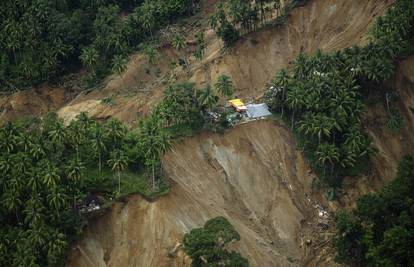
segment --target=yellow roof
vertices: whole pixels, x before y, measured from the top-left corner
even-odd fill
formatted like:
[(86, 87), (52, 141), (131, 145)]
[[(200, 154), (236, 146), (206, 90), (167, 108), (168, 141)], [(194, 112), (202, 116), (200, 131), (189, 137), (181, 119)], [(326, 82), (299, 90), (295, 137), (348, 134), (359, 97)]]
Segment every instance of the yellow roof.
[(236, 107), (240, 107), (245, 105), (242, 101), (241, 99), (234, 99), (227, 101), (234, 106)]

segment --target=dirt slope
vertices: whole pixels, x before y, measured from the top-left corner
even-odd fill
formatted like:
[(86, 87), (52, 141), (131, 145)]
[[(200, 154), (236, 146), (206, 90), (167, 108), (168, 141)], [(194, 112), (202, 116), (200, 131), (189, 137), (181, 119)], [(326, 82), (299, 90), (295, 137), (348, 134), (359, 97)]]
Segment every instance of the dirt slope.
[[(192, 81), (200, 85), (204, 85), (208, 82), (215, 82), (218, 75), (225, 73), (231, 76), (235, 84), (236, 94), (246, 99), (252, 99), (262, 95), (266, 85), (278, 70), (287, 66), (300, 51), (311, 53), (319, 48), (328, 51), (335, 51), (356, 44), (360, 44), (365, 41), (364, 36), (375, 17), (382, 14), (392, 0), (367, 0), (363, 1), (331, 0), (327, 1), (317, 0), (310, 0), (306, 6), (294, 9), (286, 26), (264, 30), (246, 36), (230, 49), (223, 51), (223, 44), (208, 27), (205, 17), (199, 21), (206, 34), (206, 48), (204, 60), (200, 63), (191, 56), (194, 48), (191, 44), (191, 40), (200, 27), (193, 28), (189, 26), (186, 34), (189, 45), (184, 52), (177, 52), (165, 43), (159, 51), (158, 62), (155, 66), (150, 66), (143, 55), (137, 54), (132, 57), (126, 71), (120, 76), (115, 75), (108, 78), (106, 86), (101, 90), (97, 90), (87, 94), (82, 94), (59, 111), (60, 116), (70, 120), (81, 111), (88, 111), (92, 116), (103, 117), (114, 116), (128, 123), (132, 123), (145, 114), (160, 100), (166, 84), (177, 81)], [(171, 68), (171, 62), (180, 58), (188, 58), (190, 68), (184, 71), (181, 67)], [(104, 97), (114, 97), (115, 103), (110, 106), (100, 103)], [(213, 1), (206, 1), (205, 5), (211, 7)]]
[[(116, 204), (111, 212), (91, 223), (83, 239), (74, 249), (68, 267), (103, 266), (188, 266), (188, 261), (181, 255), (171, 258), (167, 257), (168, 252), (181, 240), (184, 233), (202, 225), (208, 219), (218, 215), (226, 216), (240, 233), (242, 240), (233, 247), (246, 255), (253, 266), (301, 266), (312, 257), (311, 249), (302, 243), (311, 237), (310, 229), (316, 225), (317, 211), (313, 206), (314, 202), (305, 195), (311, 195), (311, 184), (313, 176), (308, 169), (300, 152), (296, 151), (294, 141), (286, 129), (270, 121), (260, 121), (242, 125), (222, 135), (214, 134), (204, 134), (176, 144), (171, 152), (164, 157), (166, 173), (174, 183), (170, 194), (152, 203), (136, 196), (131, 198), (125, 205)], [(332, 266), (330, 262), (324, 266)]]
[(20, 117), (29, 116), (37, 116), (50, 111), (55, 111), (60, 108), (72, 98), (71, 93), (60, 87), (52, 87), (46, 86), (40, 89), (33, 89), (25, 91), (21, 91), (14, 94), (0, 97), (0, 124), (5, 123), (3, 122), (14, 120)]
[[(329, 246), (325, 247), (329, 233), (319, 229), (317, 211), (314, 206), (316, 200), (325, 205), (320, 195), (311, 193), (312, 175), (287, 130), (268, 121), (262, 121), (240, 126), (222, 135), (204, 134), (175, 145), (173, 151), (165, 157), (164, 164), (172, 185), (171, 193), (151, 204), (137, 196), (132, 197), (124, 204), (117, 204), (103, 217), (91, 222), (82, 240), (73, 249), (68, 263), (69, 267), (113, 266), (188, 266), (189, 261), (181, 252), (175, 257), (166, 257), (185, 232), (200, 226), (208, 219), (217, 215), (227, 216), (240, 233), (242, 241), (234, 247), (248, 257), (253, 266), (333, 266)], [(214, 80), (219, 74), (226, 73), (232, 76), (236, 86), (236, 93), (245, 98), (256, 98), (262, 94), (266, 84), (277, 70), (287, 66), (300, 51), (312, 52), (319, 48), (332, 51), (364, 42), (364, 35), (375, 17), (381, 14), (391, 1), (378, 1), (312, 0), (304, 7), (294, 10), (287, 26), (283, 28), (266, 30), (249, 35), (223, 54), (220, 50), (221, 44), (211, 31), (207, 31), (208, 44), (204, 62), (191, 61), (191, 71), (174, 70), (178, 80), (191, 80), (201, 85)], [(171, 70), (166, 67), (178, 54), (168, 47), (163, 50), (158, 67), (151, 67), (150, 74), (146, 71), (145, 59), (140, 55), (135, 55), (123, 77), (112, 77), (103, 90), (80, 96), (60, 111), (60, 115), (68, 119), (85, 110), (98, 117), (114, 116), (132, 124), (139, 114), (146, 114), (162, 95), (162, 84), (170, 79)], [(341, 196), (340, 205), (348, 205), (359, 195), (374, 189), (382, 183), (377, 177), (391, 177), (395, 171), (395, 160), (411, 148), (411, 143), (406, 145), (376, 125), (370, 133), (380, 152), (374, 159), (372, 176), (355, 181), (347, 180), (349, 189)], [(412, 96), (412, 63), (404, 63), (400, 65), (402, 76), (394, 83), (400, 85), (405, 100), (398, 105), (406, 117), (413, 119), (406, 111)], [(117, 102), (111, 106), (104, 106), (100, 101), (105, 96), (115, 96)], [(406, 128), (402, 137), (412, 140), (409, 133), (411, 128)], [(368, 115), (375, 111), (375, 107), (369, 107)], [(303, 243), (308, 239), (312, 241), (311, 246)]]
[(398, 96), (398, 100), (391, 104), (398, 109), (404, 121), (402, 128), (395, 133), (386, 127), (388, 117), (387, 110), (385, 106), (385, 98), (379, 99), (377, 102), (369, 104), (367, 107), (364, 125), (366, 131), (369, 135), (377, 152), (371, 158), (371, 172), (369, 176), (353, 178), (349, 178), (345, 180), (345, 193), (341, 198), (341, 206), (351, 206), (355, 204), (355, 200), (360, 195), (377, 190), (386, 182), (395, 177), (399, 160), (405, 155), (409, 154), (414, 155), (414, 112), (410, 110), (414, 108), (414, 56), (411, 56), (399, 62), (394, 80), (389, 82), (386, 87), (395, 89)]

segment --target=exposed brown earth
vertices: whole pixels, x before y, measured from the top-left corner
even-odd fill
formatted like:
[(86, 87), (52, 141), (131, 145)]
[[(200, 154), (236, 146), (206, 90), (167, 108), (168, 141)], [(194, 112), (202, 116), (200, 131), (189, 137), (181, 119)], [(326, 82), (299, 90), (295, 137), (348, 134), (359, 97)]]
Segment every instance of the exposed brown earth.
[(182, 238), (183, 234), (204, 224), (207, 219), (220, 215), (227, 217), (240, 233), (242, 240), (232, 246), (250, 259), (252, 266), (303, 266), (304, 262), (314, 258), (313, 250), (305, 244), (306, 240), (313, 237), (310, 229), (317, 229), (318, 212), (313, 206), (319, 195), (312, 196), (311, 184), (314, 176), (309, 170), (301, 153), (295, 150), (295, 144), (288, 130), (272, 121), (259, 121), (235, 127), (222, 135), (206, 133), (175, 144), (171, 152), (166, 155), (164, 161), (166, 173), (173, 183), (171, 191), (168, 195), (150, 203), (139, 197), (131, 197), (125, 205), (116, 204), (111, 212), (91, 223), (82, 241), (75, 247), (68, 266), (188, 266), (189, 261), (182, 255), (170, 258), (166, 256)]
[[(200, 86), (215, 82), (217, 77), (224, 73), (230, 75), (234, 82), (237, 95), (246, 99), (253, 99), (261, 96), (266, 88), (266, 85), (278, 70), (289, 66), (290, 62), (301, 52), (311, 53), (319, 49), (326, 51), (333, 51), (345, 48), (355, 44), (361, 44), (366, 41), (365, 34), (376, 17), (382, 14), (386, 8), (392, 1), (388, 0), (380, 1), (371, 0), (363, 1), (353, 1), (337, 0), (327, 1), (313, 0), (303, 7), (297, 8), (293, 11), (286, 26), (264, 30), (246, 36), (230, 49), (223, 50), (223, 44), (207, 26), (205, 19), (200, 20), (200, 24), (205, 26), (206, 44), (205, 58), (200, 63), (191, 56), (194, 47), (188, 46), (186, 51), (178, 52), (170, 47), (167, 43), (159, 51), (158, 63), (154, 66), (150, 66), (144, 56), (139, 54), (133, 56), (126, 71), (120, 76), (114, 75), (108, 78), (107, 84), (102, 90), (80, 95), (74, 100), (59, 111), (60, 115), (67, 119), (73, 119), (80, 111), (88, 111), (92, 116), (101, 117), (113, 116), (131, 124), (144, 115), (148, 114), (151, 109), (161, 98), (166, 84), (178, 81), (191, 81)], [(180, 58), (188, 58), (189, 70), (184, 70), (180, 67), (170, 68), (172, 61)], [(189, 28), (186, 32), (188, 42), (194, 36), (199, 27)], [(101, 103), (102, 99), (113, 95), (115, 104), (110, 106)]]
[[(238, 126), (221, 135), (207, 133), (176, 143), (163, 160), (167, 175), (172, 184), (170, 194), (150, 203), (139, 196), (132, 196), (124, 203), (117, 203), (103, 216), (90, 221), (83, 238), (72, 248), (67, 267), (150, 266), (189, 266), (190, 261), (179, 248), (171, 257), (167, 256), (181, 240), (184, 233), (202, 225), (210, 218), (219, 215), (227, 217), (243, 238), (231, 246), (247, 257), (253, 266), (335, 266), (332, 260), (332, 251), (328, 240), (332, 229), (324, 230), (319, 225), (321, 219), (315, 206), (316, 202), (330, 210), (353, 205), (358, 196), (377, 189), (395, 175), (397, 161), (405, 154), (414, 152), (414, 116), (409, 108), (414, 106), (414, 56), (399, 63), (395, 80), (389, 85), (396, 88), (400, 97), (396, 104), (406, 122), (398, 133), (394, 133), (385, 127), (386, 110), (381, 102), (368, 105), (366, 115), (366, 129), (378, 151), (373, 157), (371, 174), (365, 177), (347, 178), (338, 203), (327, 203), (319, 190), (314, 190), (312, 183), (314, 177), (300, 151), (296, 150), (294, 139), (286, 128), (274, 121), (260, 121)], [(383, 0), (352, 1), (346, 0), (310, 0), (306, 6), (294, 9), (285, 27), (269, 29), (245, 36), (233, 48), (223, 51), (221, 42), (210, 29), (205, 28), (207, 45), (205, 58), (201, 63), (190, 57), (192, 50), (191, 44), (185, 51), (177, 52), (167, 44), (163, 45), (156, 65), (150, 67), (142, 54), (132, 56), (127, 69), (121, 76), (114, 75), (108, 78), (103, 89), (81, 94), (66, 105), (68, 98), (61, 89), (54, 89), (27, 91), (0, 99), (0, 120), (8, 120), (24, 115), (38, 115), (50, 110), (59, 109), (58, 114), (69, 121), (82, 111), (99, 118), (116, 117), (130, 124), (147, 114), (161, 98), (166, 83), (191, 80), (200, 86), (215, 81), (218, 75), (225, 73), (231, 76), (235, 84), (237, 95), (248, 100), (260, 97), (266, 88), (266, 84), (279, 69), (287, 67), (299, 52), (311, 53), (317, 50), (334, 51), (366, 42), (366, 33), (372, 23), (393, 1)], [(189, 69), (170, 68), (170, 61), (189, 57)], [(211, 12), (214, 1), (206, 1), (205, 13)], [(185, 31), (190, 44), (196, 30)], [(108, 96), (114, 100), (110, 106), (101, 101)]]

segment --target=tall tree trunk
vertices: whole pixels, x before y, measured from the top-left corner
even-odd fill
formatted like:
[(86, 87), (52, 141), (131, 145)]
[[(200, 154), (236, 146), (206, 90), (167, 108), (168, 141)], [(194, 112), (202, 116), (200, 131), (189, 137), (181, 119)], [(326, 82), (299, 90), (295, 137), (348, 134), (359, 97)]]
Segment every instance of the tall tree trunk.
[(102, 164), (101, 161), (101, 153), (99, 151), (98, 155), (99, 159), (98, 165), (100, 175), (101, 173)]
[(120, 183), (120, 179), (121, 179), (120, 175), (120, 171), (119, 170), (117, 171), (118, 177), (118, 190), (119, 196), (121, 194)]
[(155, 155), (153, 156), (152, 169), (152, 179), (153, 191), (155, 191)]

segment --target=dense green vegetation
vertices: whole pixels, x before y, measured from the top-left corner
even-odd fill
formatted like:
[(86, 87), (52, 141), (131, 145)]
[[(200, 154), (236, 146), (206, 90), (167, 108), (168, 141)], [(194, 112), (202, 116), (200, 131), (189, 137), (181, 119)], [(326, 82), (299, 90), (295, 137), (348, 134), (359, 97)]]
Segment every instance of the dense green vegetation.
[[(326, 183), (333, 187), (339, 186), (344, 175), (354, 175), (362, 171), (362, 167), (366, 164), (370, 151), (370, 142), (364, 133), (361, 124), (364, 106), (363, 101), (365, 96), (374, 88), (381, 88), (381, 82), (393, 77), (395, 69), (395, 60), (413, 52), (414, 22), (414, 2), (407, 0), (398, 0), (387, 12), (385, 16), (379, 18), (372, 30), (370, 43), (364, 47), (353, 47), (331, 54), (323, 53), (319, 50), (314, 56), (299, 55), (294, 62), (290, 72), (286, 70), (282, 70), (277, 74), (265, 96), (266, 100), (271, 107), (285, 118), (289, 117), (289, 123), (296, 134), (300, 145), (305, 152), (312, 166)], [(391, 127), (401, 127), (397, 115), (393, 114)]]
[(194, 229), (185, 235), (183, 240), (184, 250), (191, 258), (193, 267), (213, 267), (217, 266), (236, 267), (245, 267), (249, 266), (248, 260), (242, 257), (240, 253), (233, 251), (229, 251), (226, 249), (226, 245), (231, 242), (240, 240), (240, 236), (233, 226), (229, 223), (227, 219), (223, 217), (217, 217), (207, 221), (203, 227)]
[(125, 64), (129, 53), (138, 48), (138, 45), (153, 35), (158, 29), (182, 16), (193, 13), (195, 0), (128, 0), (116, 1), (58, 0), (54, 1), (44, 0), (29, 1), (23, 0), (4, 0), (0, 6), (0, 90), (7, 91), (26, 86), (39, 84), (44, 81), (55, 81), (64, 73), (79, 68), (81, 63), (90, 70), (89, 82), (102, 77), (112, 70), (119, 73)]
[[(6, 124), (0, 128), (0, 148), (2, 152), (0, 156), (0, 213), (1, 217), (0, 246), (0, 258), (3, 266), (61, 266), (64, 262), (64, 255), (70, 241), (77, 237), (82, 228), (82, 219), (78, 210), (88, 192), (99, 192), (117, 196), (130, 193), (141, 192), (148, 196), (157, 192), (156, 185), (160, 191), (165, 190), (162, 184), (155, 180), (161, 176), (154, 171), (161, 154), (169, 148), (170, 137), (161, 130), (150, 132), (149, 121), (136, 131), (129, 132), (121, 122), (112, 119), (102, 123), (92, 120), (83, 113), (67, 126), (53, 114), (49, 114), (42, 121), (35, 119)], [(152, 178), (153, 190), (149, 191), (144, 178), (146, 172)]]
[(261, 0), (257, 1), (243, 0), (230, 0), (226, 1), (221, 1), (217, 3), (215, 13), (210, 16), (210, 25), (215, 31), (218, 36), (222, 39), (226, 46), (230, 46), (238, 39), (240, 35), (256, 30), (260, 27), (271, 24), (278, 25), (282, 25), (293, 8), (306, 2), (305, 0), (297, 0), (285, 1), (283, 8), (280, 0)]
[[(152, 197), (166, 192), (168, 188), (162, 179), (161, 155), (170, 149), (172, 138), (181, 136), (185, 130), (194, 131), (201, 129), (209, 122), (205, 112), (216, 105), (218, 97), (212, 86), (199, 91), (192, 83), (170, 85), (165, 91), (164, 99), (155, 108), (151, 116), (142, 120), (137, 128), (129, 130), (119, 121), (112, 119), (102, 123), (92, 119), (83, 112), (67, 126), (54, 114), (50, 114), (41, 119), (27, 119), (12, 123), (7, 123), (0, 128), (0, 204), (0, 261), (7, 266), (62, 266), (68, 244), (80, 234), (82, 229), (82, 218), (79, 212), (86, 195), (91, 192), (108, 194), (117, 197), (138, 192), (147, 197)], [(216, 86), (223, 95), (228, 96), (232, 94), (232, 83), (230, 77), (223, 75), (218, 78)]]
[(373, 194), (366, 195), (358, 200), (356, 208), (348, 212), (342, 212), (337, 215), (337, 232), (334, 240), (334, 244), (337, 250), (337, 255), (336, 259), (338, 262), (348, 264), (352, 266), (414, 266), (414, 161), (413, 157), (405, 157), (399, 165), (397, 178), (384, 187), (380, 192)]

